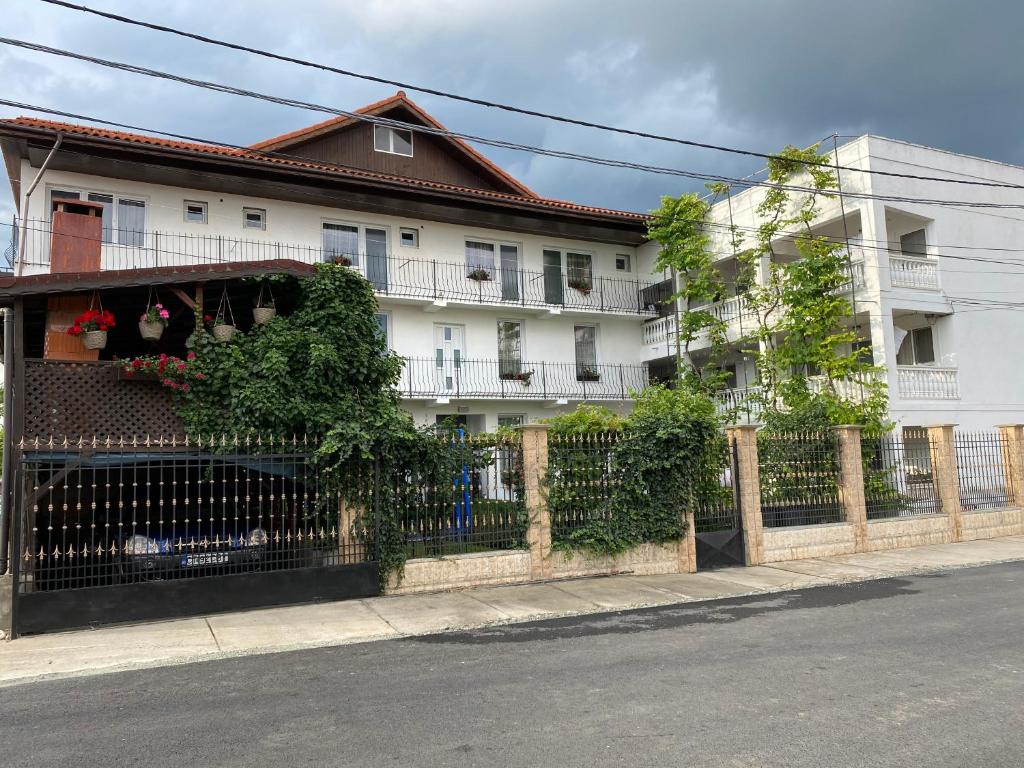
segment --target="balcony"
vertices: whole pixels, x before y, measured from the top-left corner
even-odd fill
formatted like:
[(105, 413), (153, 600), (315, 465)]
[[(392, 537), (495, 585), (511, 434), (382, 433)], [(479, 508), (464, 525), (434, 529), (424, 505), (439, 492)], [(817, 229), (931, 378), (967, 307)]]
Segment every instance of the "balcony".
[(612, 401), (629, 399), (632, 392), (642, 391), (648, 384), (647, 366), (630, 364), (599, 364), (588, 366), (559, 362), (517, 362), (452, 358), (406, 358), (399, 386), (403, 398), (435, 400), (443, 402), (453, 399), (578, 401), (587, 400)]
[[(470, 267), (462, 260), (432, 260), (392, 254), (344, 254), (296, 243), (152, 231), (128, 231), (106, 232), (105, 240), (119, 241), (101, 243), (100, 270), (124, 270), (197, 264), (244, 263), (273, 260), (292, 260), (307, 263), (329, 261), (346, 264), (364, 275), (373, 285), (378, 295), (413, 300), (440, 308), (449, 303), (543, 308), (549, 311), (628, 314), (648, 316), (658, 315), (661, 303), (671, 295), (670, 283), (586, 273), (570, 273), (556, 268), (535, 271), (502, 265)], [(25, 274), (51, 271), (51, 228), (48, 220), (27, 222), (24, 265)], [(13, 242), (9, 253), (18, 253)]]
[(937, 261), (933, 259), (889, 256), (890, 276), (893, 287), (937, 291), (940, 287), (939, 282)]
[(898, 390), (900, 398), (910, 400), (953, 400), (960, 399), (958, 369), (949, 367), (919, 366), (897, 366)]

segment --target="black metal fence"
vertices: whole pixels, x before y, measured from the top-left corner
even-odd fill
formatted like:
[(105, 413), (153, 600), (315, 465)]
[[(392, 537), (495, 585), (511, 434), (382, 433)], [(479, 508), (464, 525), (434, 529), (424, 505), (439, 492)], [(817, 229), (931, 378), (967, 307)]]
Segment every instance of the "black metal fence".
[(1013, 498), (1013, 491), (1006, 476), (1005, 469), (1009, 447), (1004, 436), (998, 432), (956, 432), (954, 436), (961, 505), (965, 511), (995, 509), (1009, 506)]
[(839, 468), (837, 439), (835, 433), (813, 433), (769, 434), (762, 432), (757, 437), (759, 461), (761, 507), (764, 527), (797, 526), (841, 522), (844, 518), (839, 495)]
[(553, 544), (570, 542), (574, 531), (594, 524), (608, 523), (611, 515), (610, 507), (614, 491), (620, 481), (613, 458), (615, 446), (624, 436), (614, 431), (584, 434), (550, 434), (548, 442), (548, 471), (546, 491)]
[(316, 465), (315, 442), (308, 438), (225, 438), (209, 440), (186, 439), (41, 441), (24, 442), (20, 447), (20, 472), (22, 497), (18, 588), (21, 592), (59, 590), (363, 562), (372, 558), (363, 536), (344, 515), (340, 490), (330, 488)]
[(694, 512), (694, 529), (697, 534), (730, 530), (738, 527), (734, 464), (732, 460), (732, 448), (723, 434), (716, 442), (712, 449), (718, 452), (717, 472), (710, 476), (699, 480), (700, 500)]
[(931, 462), (932, 449), (927, 431), (922, 430), (904, 430), (899, 433), (884, 433), (864, 432), (861, 437), (861, 446), (867, 516), (868, 520), (907, 517), (941, 513), (942, 507)]
[[(666, 311), (666, 301), (672, 294), (671, 284), (597, 273), (573, 274), (557, 265), (538, 271), (497, 263), (486, 267), (449, 257), (446, 261), (389, 253), (350, 253), (334, 248), (262, 239), (116, 228), (105, 231), (99, 244), (102, 270), (120, 270), (187, 265), (288, 259), (308, 263), (334, 262), (349, 266), (365, 275), (379, 294), (419, 299), (529, 306), (550, 306), (591, 311), (653, 315)], [(28, 220), (25, 224), (24, 263), (28, 271), (49, 270), (52, 227), (48, 220)], [(15, 223), (10, 250), (16, 256), (19, 249), (14, 238), (20, 234), (21, 223)]]
[(524, 491), (523, 462), (520, 436), (469, 435), (456, 433), (437, 435), (443, 451), (452, 458), (441, 465), (408, 463), (395, 469), (388, 478), (388, 502), (395, 505), (400, 533), (405, 542), (408, 557), (429, 557), (525, 547), (528, 522)]

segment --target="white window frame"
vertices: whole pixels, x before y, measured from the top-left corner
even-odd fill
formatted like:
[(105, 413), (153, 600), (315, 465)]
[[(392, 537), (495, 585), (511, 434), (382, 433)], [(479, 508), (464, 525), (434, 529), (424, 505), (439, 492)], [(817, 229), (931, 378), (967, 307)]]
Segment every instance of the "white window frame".
[[(118, 236), (118, 213), (120, 201), (142, 202), (144, 210), (144, 220), (143, 233), (149, 217), (150, 203), (148, 196), (132, 194), (121, 194), (115, 191), (74, 185), (48, 184), (46, 188), (46, 220), (52, 224), (52, 195), (53, 191), (78, 193), (80, 201), (88, 202), (89, 195), (103, 195), (111, 198), (110, 240), (102, 240), (102, 245), (115, 244), (120, 244)], [(135, 244), (131, 247), (143, 247)]]
[(594, 329), (594, 365), (599, 371), (601, 366), (600, 335), (600, 327), (597, 323), (573, 322), (573, 339), (574, 353), (573, 362), (578, 370), (579, 365), (576, 342), (576, 329), (580, 327), (589, 327)]
[[(373, 137), (374, 151), (388, 154), (392, 154), (403, 157), (414, 157), (414, 132), (409, 129), (399, 128), (383, 125), (374, 125)], [(409, 145), (410, 149), (408, 153), (400, 152), (394, 150), (394, 132), (401, 131), (409, 134)], [(387, 131), (388, 141), (387, 140), (388, 149), (380, 149), (377, 145), (377, 141), (378, 131)]]
[[(268, 219), (267, 209), (250, 206), (244, 206), (242, 209), (242, 226), (243, 230), (250, 230), (267, 231)], [(259, 213), (261, 218), (261, 227), (250, 226), (248, 216), (249, 213)]]
[[(400, 247), (415, 248), (419, 248), (419, 229), (411, 227), (401, 227), (399, 230), (399, 243)], [(414, 242), (408, 245), (405, 243), (403, 237), (406, 234), (412, 234)]]
[(319, 231), (321, 252), (323, 248), (323, 239), (324, 224), (329, 224), (350, 227), (357, 229), (356, 259), (351, 266), (360, 271), (365, 271), (366, 257), (366, 245), (365, 232), (367, 228), (386, 231), (389, 251), (393, 246), (393, 235), (391, 225), (324, 217), (320, 221), (320, 227)]
[(377, 317), (382, 316), (385, 318), (385, 339), (387, 348), (389, 351), (393, 351), (392, 340), (393, 332), (392, 325), (393, 321), (392, 312), (380, 310), (374, 313), (375, 321)]
[(491, 266), (487, 267), (493, 280), (501, 271), (501, 250), (503, 246), (515, 248), (518, 256), (517, 262), (519, 271), (524, 270), (524, 251), (522, 243), (508, 240), (496, 240), (491, 237), (480, 237), (467, 234), (463, 238), (463, 260), (465, 264), (467, 276), (472, 270), (466, 252), (466, 247), (469, 242), (478, 243), (491, 246), (493, 258)]
[[(927, 259), (929, 256), (929, 239), (927, 227), (922, 226), (913, 230), (906, 232), (899, 236), (899, 253), (901, 257), (912, 259)], [(903, 250), (903, 238), (917, 232), (922, 232), (924, 236), (924, 242), (923, 251), (909, 252)]]
[(526, 324), (525, 320), (521, 318), (505, 317), (499, 317), (495, 319), (496, 340), (496, 350), (500, 369), (501, 361), (501, 357), (500, 336), (497, 335), (498, 328), (501, 323), (515, 323), (519, 325), (519, 365), (521, 370), (525, 364), (527, 359), (526, 350)]
[[(208, 224), (208, 203), (203, 201), (191, 200), (183, 200), (183, 219), (185, 223), (194, 224)], [(194, 220), (189, 218), (189, 206), (199, 206), (202, 212), (202, 216), (201, 220)]]
[[(898, 360), (896, 365), (916, 367), (938, 366), (941, 356), (938, 341), (938, 335), (935, 331), (935, 327), (929, 325), (912, 329), (908, 329), (903, 344), (911, 344), (910, 349), (913, 359), (912, 363), (899, 363)], [(915, 333), (925, 330), (929, 330), (931, 334), (932, 348), (932, 360), (927, 362), (920, 362), (918, 359), (917, 345), (915, 337)], [(896, 349), (897, 358), (901, 349)]]
[[(614, 263), (616, 272), (631, 273), (632, 271), (632, 258), (630, 254), (616, 253), (615, 256), (615, 263)], [(625, 267), (621, 269), (618, 266), (618, 259), (624, 259)]]

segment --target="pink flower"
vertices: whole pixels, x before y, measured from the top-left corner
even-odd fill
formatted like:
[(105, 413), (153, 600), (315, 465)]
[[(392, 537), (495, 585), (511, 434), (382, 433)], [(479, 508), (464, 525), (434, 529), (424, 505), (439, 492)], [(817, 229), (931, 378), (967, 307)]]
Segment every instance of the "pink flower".
[(202, 373), (200, 372), (195, 374), (195, 378), (198, 380), (205, 380), (206, 376)]
[(186, 359), (189, 361), (194, 361), (197, 357), (195, 353), (191, 351), (190, 350), (187, 354)]
[(178, 371), (184, 371), (186, 368), (186, 364), (182, 362), (178, 363), (176, 367)]
[(169, 319), (169, 313), (166, 309), (162, 309), (159, 311), (159, 315), (161, 319)]
[(188, 392), (190, 387), (188, 383), (182, 383), (180, 387), (182, 391), (187, 392)]
[(162, 382), (163, 386), (167, 387), (174, 388), (175, 384), (174, 383), (171, 379), (167, 378), (165, 378)]

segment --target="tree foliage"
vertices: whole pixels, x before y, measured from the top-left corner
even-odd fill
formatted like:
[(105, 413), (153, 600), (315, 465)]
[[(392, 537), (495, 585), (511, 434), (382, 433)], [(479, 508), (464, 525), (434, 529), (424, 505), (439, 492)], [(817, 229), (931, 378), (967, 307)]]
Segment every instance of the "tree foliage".
[(607, 433), (600, 419), (563, 416), (553, 420), (548, 473), (545, 484), (548, 506), (553, 519), (565, 518), (583, 503), (587, 508), (587, 523), (556, 539), (555, 545), (563, 549), (580, 549), (597, 554), (616, 554), (643, 543), (664, 543), (684, 536), (686, 514), (702, 503), (716, 500), (720, 485), (708, 479), (718, 476), (723, 455), (714, 405), (708, 397), (681, 389), (673, 390), (654, 386), (637, 395), (634, 410), (610, 440), (588, 440), (580, 425), (586, 421), (595, 428), (590, 437)]

